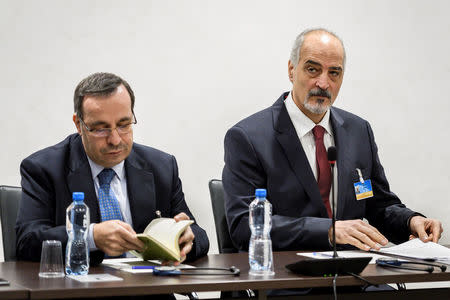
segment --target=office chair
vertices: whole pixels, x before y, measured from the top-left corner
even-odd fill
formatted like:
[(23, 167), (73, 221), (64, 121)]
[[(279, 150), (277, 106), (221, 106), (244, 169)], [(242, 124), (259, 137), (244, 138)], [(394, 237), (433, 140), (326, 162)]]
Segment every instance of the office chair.
[(22, 191), (21, 187), (6, 186), (2, 185), (0, 187), (0, 213), (2, 229), (2, 235), (4, 258), (5, 261), (16, 261), (16, 240), (15, 225), (18, 212), (19, 204), (21, 197)]
[[(218, 245), (219, 249), (219, 253), (236, 253), (239, 251), (235, 247), (232, 242), (227, 223), (225, 215), (224, 190), (223, 189), (222, 181), (217, 179), (213, 179), (209, 181), (209, 187), (216, 231)], [(247, 290), (245, 291), (221, 292), (221, 299), (226, 298), (250, 298), (256, 296), (252, 290)]]
[(227, 223), (225, 215), (224, 198), (224, 193), (223, 188), (222, 181), (217, 179), (213, 179), (209, 181), (209, 187), (214, 218), (216, 229), (217, 240), (219, 249), (219, 253), (237, 253), (238, 251), (234, 246), (232, 242)]

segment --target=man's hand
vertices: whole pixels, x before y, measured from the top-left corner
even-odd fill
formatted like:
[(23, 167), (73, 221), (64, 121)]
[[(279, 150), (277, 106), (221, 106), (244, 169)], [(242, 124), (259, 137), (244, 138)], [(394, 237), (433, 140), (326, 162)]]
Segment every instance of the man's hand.
[[(376, 228), (368, 224), (361, 220), (349, 220), (345, 221), (336, 221), (335, 225), (336, 231), (336, 244), (350, 244), (362, 250), (368, 251), (369, 249), (380, 250), (380, 245), (386, 245), (388, 241)], [(329, 240), (332, 241), (332, 226), (329, 230)]]
[(441, 222), (437, 220), (433, 219), (425, 218), (421, 216), (413, 216), (410, 220), (410, 233), (411, 231), (410, 239), (416, 238), (420, 238), (424, 242), (432, 241), (437, 243), (441, 236), (443, 229)]
[[(188, 226), (179, 239), (179, 243), (181, 251), (180, 252), (182, 259), (181, 261), (184, 261), (186, 259), (186, 255), (192, 250), (193, 243), (195, 236), (193, 232), (192, 231), (190, 226)], [(190, 218), (184, 213), (180, 213), (174, 217), (175, 221), (178, 222), (182, 220), (189, 220)], [(175, 265), (179, 265), (178, 261)]]
[(135, 250), (142, 251), (145, 244), (136, 237), (136, 233), (129, 224), (119, 220), (111, 220), (103, 222), (94, 225), (93, 230), (93, 235), (94, 241), (97, 247), (108, 255), (111, 256), (117, 256), (131, 250)]

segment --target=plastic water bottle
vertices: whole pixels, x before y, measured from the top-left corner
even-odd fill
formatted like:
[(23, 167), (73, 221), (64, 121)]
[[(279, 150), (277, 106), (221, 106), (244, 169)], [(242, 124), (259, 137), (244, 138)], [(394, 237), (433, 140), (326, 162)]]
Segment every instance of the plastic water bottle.
[(249, 247), (249, 253), (250, 275), (274, 275), (272, 245), (270, 234), (272, 223), (272, 205), (266, 198), (266, 189), (256, 189), (255, 194), (256, 198), (251, 203), (249, 209), (249, 224), (251, 231), (251, 235)]
[(89, 209), (84, 202), (84, 193), (80, 192), (73, 192), (73, 203), (67, 208), (66, 215), (66, 228), (68, 236), (68, 242), (66, 248), (66, 258), (65, 267), (67, 275), (84, 275), (88, 274), (89, 266), (89, 254), (87, 238), (88, 231), (90, 220)]

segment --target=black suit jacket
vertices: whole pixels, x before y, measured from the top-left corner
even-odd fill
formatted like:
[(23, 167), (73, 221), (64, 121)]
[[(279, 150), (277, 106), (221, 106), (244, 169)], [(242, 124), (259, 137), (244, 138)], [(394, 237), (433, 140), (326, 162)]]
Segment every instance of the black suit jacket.
[[(66, 218), (66, 209), (72, 202), (72, 192), (85, 192), (85, 202), (90, 210), (90, 219), (93, 224), (101, 222), (97, 196), (92, 178), (90, 166), (79, 135), (73, 134), (54, 146), (38, 151), (22, 161), (20, 169), (22, 177), (22, 197), (16, 224), (17, 244), (17, 259), (39, 261), (42, 241), (51, 239), (60, 240), (65, 248), (67, 241), (67, 235), (65, 226)], [(134, 230), (139, 233), (143, 231), (150, 221), (156, 217), (155, 211), (159, 210), (163, 217), (172, 217), (181, 212), (185, 212), (190, 218), (194, 219), (185, 201), (175, 157), (153, 148), (134, 143), (131, 153), (126, 159), (124, 164), (127, 181), (127, 187)], [(209, 247), (209, 242), (205, 231), (195, 223), (191, 227), (195, 235), (193, 250), (188, 254), (188, 260), (207, 254)], [(104, 253), (100, 251), (92, 251), (91, 256), (91, 264), (95, 265), (102, 261)]]
[[(269, 200), (273, 207), (273, 221), (271, 235), (274, 250), (329, 249), (328, 233), (331, 223), (321, 198), (317, 183), (284, 103), (286, 92), (272, 106), (253, 115), (239, 122), (228, 131), (225, 137), (225, 166), (223, 170), (223, 184), (225, 192), (225, 201), (226, 215), (230, 233), (235, 246), (242, 250), (247, 250), (250, 236), (248, 221), (248, 210), (255, 188), (266, 188)], [(406, 208), (390, 189), (377, 153), (377, 149), (371, 128), (368, 122), (348, 112), (331, 107), (331, 120), (337, 152), (338, 188), (337, 220), (345, 220), (365, 218), (391, 241), (396, 243), (406, 241), (409, 235), (408, 219), (416, 213)], [(364, 179), (371, 179), (375, 197), (365, 200), (356, 200), (353, 183), (358, 181), (357, 168), (361, 169)]]

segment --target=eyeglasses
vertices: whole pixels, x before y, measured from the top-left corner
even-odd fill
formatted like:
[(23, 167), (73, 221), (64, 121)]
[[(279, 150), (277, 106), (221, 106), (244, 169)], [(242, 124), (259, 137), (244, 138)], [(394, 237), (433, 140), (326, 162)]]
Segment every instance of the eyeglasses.
[(93, 128), (93, 129), (89, 128), (86, 124), (82, 119), (83, 118), (79, 118), (80, 121), (86, 129), (92, 136), (97, 137), (109, 137), (112, 133), (113, 130), (116, 130), (118, 134), (122, 136), (123, 135), (129, 134), (132, 130), (132, 125), (137, 124), (137, 120), (133, 111), (133, 121), (122, 125), (117, 126), (114, 128), (101, 128), (97, 129)]

